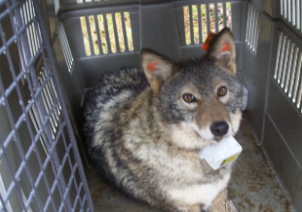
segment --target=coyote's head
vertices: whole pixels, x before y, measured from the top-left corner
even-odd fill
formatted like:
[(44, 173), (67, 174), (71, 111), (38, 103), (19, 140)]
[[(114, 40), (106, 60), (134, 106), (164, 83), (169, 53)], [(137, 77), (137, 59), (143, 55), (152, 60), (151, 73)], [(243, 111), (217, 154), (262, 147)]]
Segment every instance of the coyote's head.
[[(149, 49), (143, 49), (141, 53), (142, 67), (154, 94), (158, 96), (159, 100), (158, 107), (162, 118), (167, 125), (174, 126), (175, 136), (181, 137), (181, 132), (197, 138), (191, 141), (175, 139), (178, 145), (188, 148), (199, 148), (204, 146), (210, 141), (218, 141), (222, 138), (237, 133), (240, 123), (241, 115), (242, 89), (241, 85), (236, 76), (235, 51), (235, 47), (232, 35), (229, 29), (225, 28), (218, 34), (214, 38), (206, 55), (200, 58), (178, 62), (174, 62), (165, 56)], [(225, 51), (225, 45), (230, 47)]]

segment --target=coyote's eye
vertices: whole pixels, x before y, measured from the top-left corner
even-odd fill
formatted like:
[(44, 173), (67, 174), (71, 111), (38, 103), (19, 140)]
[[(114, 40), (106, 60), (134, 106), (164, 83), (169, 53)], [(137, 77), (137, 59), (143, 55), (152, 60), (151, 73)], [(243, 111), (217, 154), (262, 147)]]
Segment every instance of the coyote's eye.
[(219, 87), (217, 91), (217, 95), (221, 97), (226, 95), (227, 93), (227, 88), (224, 86), (220, 86), (222, 87)]
[(197, 101), (193, 94), (192, 94), (187, 93), (183, 95), (183, 100), (188, 103), (196, 102)]

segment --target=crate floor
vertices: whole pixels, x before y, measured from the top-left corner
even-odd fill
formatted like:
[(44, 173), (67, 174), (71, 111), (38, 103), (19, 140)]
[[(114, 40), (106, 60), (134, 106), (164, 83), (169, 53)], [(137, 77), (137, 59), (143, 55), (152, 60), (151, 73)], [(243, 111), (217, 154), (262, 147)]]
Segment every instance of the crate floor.
[[(238, 159), (235, 165), (231, 181), (229, 185), (229, 194), (239, 212), (284, 212), (293, 211), (287, 198), (287, 197), (278, 184), (270, 168), (260, 147), (256, 145), (249, 123), (247, 118), (243, 118), (240, 130), (237, 134), (236, 138), (243, 148), (243, 152)], [(149, 212), (160, 212), (158, 210), (151, 208), (145, 204), (126, 197), (113, 188), (107, 185), (101, 180), (96, 172), (86, 167), (86, 174), (93, 202), (94, 208), (96, 212), (104, 211), (109, 212), (140, 212), (144, 211)]]
[(287, 196), (280, 187), (270, 167), (265, 158), (262, 148), (257, 145), (256, 144), (251, 127), (250, 127), (248, 119), (244, 115), (240, 129), (236, 136), (237, 141), (242, 145), (243, 151), (235, 164), (231, 179), (229, 186), (229, 195), (239, 212), (294, 212), (295, 210), (291, 208), (291, 204), (288, 200)]

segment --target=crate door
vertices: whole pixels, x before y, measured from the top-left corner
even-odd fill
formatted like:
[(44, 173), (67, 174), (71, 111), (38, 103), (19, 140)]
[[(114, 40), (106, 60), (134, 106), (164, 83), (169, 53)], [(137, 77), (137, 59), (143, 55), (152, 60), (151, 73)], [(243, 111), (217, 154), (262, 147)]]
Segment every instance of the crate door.
[(35, 9), (40, 8), (39, 1), (27, 0), (28, 1), (1, 0), (0, 5), (0, 211), (93, 211), (89, 191), (70, 122), (58, 80), (48, 40), (45, 40), (46, 30), (43, 26), (40, 11)]

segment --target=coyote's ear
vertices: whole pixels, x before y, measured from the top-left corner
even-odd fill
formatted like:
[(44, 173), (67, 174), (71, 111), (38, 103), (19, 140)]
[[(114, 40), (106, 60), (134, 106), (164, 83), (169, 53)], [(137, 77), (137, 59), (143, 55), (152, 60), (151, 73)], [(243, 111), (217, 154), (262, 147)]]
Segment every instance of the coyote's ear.
[(235, 46), (232, 34), (230, 30), (231, 29), (225, 28), (219, 32), (214, 38), (210, 45), (209, 49), (207, 53), (207, 57), (218, 65), (234, 74), (236, 73), (236, 67), (235, 56), (236, 58)]
[(174, 70), (173, 66), (173, 62), (167, 57), (150, 49), (142, 49), (141, 53), (141, 57), (142, 67), (148, 81), (152, 89), (155, 93), (159, 92), (164, 81), (165, 81), (170, 78), (173, 74)]

